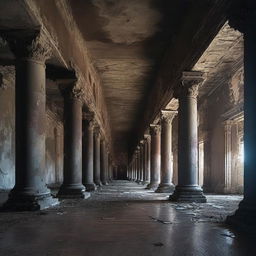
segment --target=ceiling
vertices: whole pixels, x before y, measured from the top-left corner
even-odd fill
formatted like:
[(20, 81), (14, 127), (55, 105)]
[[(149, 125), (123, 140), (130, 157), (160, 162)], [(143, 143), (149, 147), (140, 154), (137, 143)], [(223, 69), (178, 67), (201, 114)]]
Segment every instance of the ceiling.
[(114, 144), (118, 145), (118, 150), (127, 148), (130, 139), (132, 139), (139, 121), (143, 116), (145, 109), (145, 104), (149, 91), (153, 85), (161, 61), (167, 48), (182, 24), (182, 16), (186, 14), (186, 10), (189, 6), (189, 1), (171, 0), (87, 0), (89, 1), (79, 0), (74, 1), (69, 0), (75, 20), (85, 40), (95, 66), (98, 70), (101, 79), (103, 90), (107, 105)]

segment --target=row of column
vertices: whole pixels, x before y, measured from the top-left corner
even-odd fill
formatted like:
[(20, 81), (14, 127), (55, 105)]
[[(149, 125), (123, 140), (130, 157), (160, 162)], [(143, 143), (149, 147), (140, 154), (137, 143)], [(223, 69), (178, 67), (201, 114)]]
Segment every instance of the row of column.
[[(43, 209), (58, 203), (58, 199), (53, 198), (45, 182), (45, 159), (46, 91), (45, 87), (46, 79), (45, 60), (51, 57), (51, 48), (48, 40), (45, 39), (39, 31), (27, 31), (24, 33), (10, 32), (3, 34), (16, 58), (15, 65), (16, 74), (15, 87), (16, 91), (15, 96), (16, 151), (15, 154), (16, 160), (15, 186), (11, 191), (8, 199), (2, 209), (13, 210), (34, 210)], [(90, 195), (84, 191), (91, 191), (96, 189), (96, 185), (107, 184), (111, 178), (111, 162), (105, 139), (100, 133), (99, 127), (95, 126), (95, 122), (92, 115), (83, 114), (84, 96), (82, 86), (76, 78), (68, 80), (68, 83), (61, 87), (64, 100), (64, 176), (63, 183), (58, 192), (57, 197), (62, 198), (85, 198)]]
[[(161, 111), (160, 124), (156, 125), (150, 125), (151, 149), (148, 157), (150, 158), (150, 168), (145, 173), (145, 166), (141, 164), (146, 157), (144, 151), (146, 150), (145, 143), (141, 142), (136, 151), (129, 167), (129, 179), (135, 180), (139, 183), (148, 184), (148, 176), (142, 176), (150, 172), (150, 182), (146, 188), (153, 189), (158, 193), (173, 193), (170, 197), (171, 200), (180, 201), (207, 202), (201, 188), (198, 184), (198, 141), (197, 130), (198, 126), (197, 121), (197, 98), (199, 85), (203, 82), (202, 72), (190, 71), (192, 72), (183, 72), (182, 80), (180, 86), (176, 91), (176, 96), (179, 100), (179, 107), (178, 111), (170, 110), (165, 110)], [(178, 185), (174, 188), (173, 181), (172, 133), (172, 121), (178, 112)]]

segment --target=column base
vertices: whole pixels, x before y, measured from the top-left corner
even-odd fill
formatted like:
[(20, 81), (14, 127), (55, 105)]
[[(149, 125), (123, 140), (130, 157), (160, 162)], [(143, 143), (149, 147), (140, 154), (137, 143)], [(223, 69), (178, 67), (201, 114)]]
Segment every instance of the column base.
[(102, 185), (108, 185), (110, 184), (106, 181), (102, 181)]
[(160, 183), (149, 183), (145, 189), (154, 190), (154, 191), (158, 188), (159, 184)]
[(85, 199), (89, 197), (90, 197), (90, 193), (86, 192), (85, 191), (85, 187), (82, 185), (65, 185), (63, 184), (60, 188), (60, 189), (57, 195), (58, 198), (67, 199), (71, 199), (80, 198)]
[(101, 187), (102, 185), (101, 181), (95, 181), (96, 186)]
[(158, 187), (155, 191), (155, 193), (172, 193), (174, 190), (175, 186), (172, 184), (162, 184), (160, 183)]
[(149, 181), (143, 181), (142, 184), (144, 185), (148, 185), (149, 183)]
[(42, 210), (59, 204), (59, 201), (51, 196), (50, 192), (48, 192), (41, 194), (34, 194), (34, 195), (19, 191), (14, 190), (10, 192), (8, 200), (4, 203), (1, 209), (1, 210), (6, 211), (33, 211)]
[(226, 223), (230, 225), (239, 231), (244, 232), (255, 235), (256, 233), (256, 217), (255, 219), (256, 213), (256, 204), (255, 199), (250, 202), (245, 200), (243, 200), (240, 202), (238, 210), (232, 216), (228, 216), (226, 220)]
[(86, 192), (87, 191), (93, 191), (97, 190), (97, 186), (93, 183), (89, 184), (84, 184)]
[(189, 202), (204, 203), (207, 201), (205, 195), (204, 197), (203, 191), (200, 186), (176, 186), (174, 193), (171, 196), (170, 194), (169, 200), (177, 202)]

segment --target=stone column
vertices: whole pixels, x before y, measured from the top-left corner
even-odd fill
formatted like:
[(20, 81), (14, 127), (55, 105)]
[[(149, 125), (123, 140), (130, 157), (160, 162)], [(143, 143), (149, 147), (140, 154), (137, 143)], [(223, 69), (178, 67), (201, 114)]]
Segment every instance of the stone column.
[(130, 165), (130, 180), (132, 181), (134, 177), (134, 173), (133, 164), (133, 158)]
[(57, 196), (60, 198), (87, 198), (91, 195), (89, 193), (85, 193), (85, 188), (82, 183), (82, 115), (83, 95), (83, 91), (78, 80), (70, 87), (65, 89), (63, 93), (64, 97), (64, 174), (63, 178), (64, 178), (62, 186), (61, 186)]
[(256, 117), (255, 113), (256, 105), (256, 89), (255, 85), (256, 79), (256, 74), (255, 70), (256, 66), (256, 53), (255, 49), (256, 45), (256, 2), (252, 0), (241, 1), (242, 6), (238, 6), (230, 20), (230, 25), (244, 34), (244, 156), (245, 154), (244, 163), (244, 198), (239, 205), (238, 209), (233, 216), (227, 217), (227, 222), (231, 224), (239, 230), (249, 233), (256, 233), (256, 178)]
[(143, 184), (147, 184), (147, 186), (150, 182), (150, 155), (148, 154), (150, 147), (149, 140), (149, 136), (145, 135), (144, 136), (144, 180)]
[(46, 119), (45, 104), (46, 100), (45, 85), (45, 61), (50, 55), (51, 50), (47, 38), (43, 38), (39, 31), (31, 31), (30, 35), (15, 34), (9, 31), (10, 34), (5, 35), (11, 49), (16, 56), (15, 69), (16, 67), (15, 94), (15, 109), (16, 141), (15, 156), (16, 160), (15, 185), (9, 195), (9, 197), (3, 208), (7, 210), (27, 211), (28, 210), (41, 210), (59, 202), (52, 198), (49, 190), (47, 189), (45, 181), (45, 127)]
[(146, 187), (149, 189), (156, 190), (159, 184), (160, 180), (160, 155), (161, 157), (160, 141), (161, 127), (158, 125), (150, 125), (151, 144), (150, 161), (150, 184)]
[(178, 127), (178, 184), (175, 189), (174, 193), (170, 196), (170, 200), (176, 201), (187, 202), (206, 202), (206, 198), (203, 194), (203, 190), (198, 184), (198, 136), (197, 131), (198, 127), (197, 120), (197, 102), (198, 90), (199, 86), (203, 81), (202, 72), (190, 71), (192, 72), (183, 72), (182, 83), (178, 93), (179, 104)]
[(149, 184), (151, 179), (150, 175), (151, 161), (151, 139), (150, 135), (148, 135), (146, 136), (147, 148), (147, 169), (146, 173), (147, 179), (148, 184)]
[(106, 163), (105, 168), (106, 166), (105, 170), (106, 184), (104, 185), (108, 185), (109, 183), (109, 150), (107, 145), (106, 148), (106, 152), (105, 159)]
[(141, 147), (137, 146), (136, 154), (137, 156), (136, 160), (137, 170), (137, 178), (136, 182), (139, 183), (140, 183), (141, 178), (140, 167), (140, 162), (141, 164), (140, 157), (140, 148)]
[(161, 172), (160, 179), (161, 181), (156, 192), (159, 193), (171, 193), (174, 191), (173, 178), (173, 171), (172, 150), (172, 122), (177, 113), (177, 111), (164, 110), (162, 111), (161, 112), (161, 169), (160, 174)]
[(94, 132), (94, 152), (93, 157), (94, 155), (94, 183), (98, 186), (102, 186), (101, 180), (100, 177), (100, 168), (101, 170), (100, 161), (100, 129), (99, 127), (95, 127)]
[(232, 141), (231, 134), (233, 133), (231, 132), (232, 126), (232, 121), (230, 120), (226, 120), (223, 125), (224, 125), (224, 140), (225, 152), (224, 150), (225, 158), (225, 165), (224, 169), (225, 173), (224, 182), (224, 191), (225, 193), (229, 193), (231, 192), (231, 188), (232, 166), (232, 147), (231, 149)]
[(111, 183), (112, 179), (112, 175), (113, 171), (112, 164), (112, 157), (110, 154), (109, 165), (109, 180)]
[(134, 153), (133, 162), (133, 181), (136, 181), (136, 157)]
[(134, 180), (136, 183), (137, 179), (137, 157), (136, 152), (135, 150), (134, 157)]
[(61, 134), (58, 126), (54, 129), (55, 141), (55, 183), (59, 184), (60, 182), (60, 174), (62, 171), (62, 167), (61, 150)]
[(100, 145), (100, 176), (101, 182), (103, 185), (107, 185), (106, 172), (106, 149), (105, 142), (104, 138), (101, 138)]
[(96, 186), (93, 179), (94, 177), (94, 168), (93, 155), (94, 151), (93, 144), (93, 132), (95, 123), (94, 119), (94, 115), (91, 113), (84, 113), (83, 118), (84, 116), (83, 123), (83, 151), (82, 180), (84, 185), (86, 189), (86, 191), (94, 191), (96, 190)]
[(117, 166), (114, 166), (113, 169), (114, 178), (116, 181), (118, 177), (117, 176)]
[(144, 162), (145, 164), (144, 159), (144, 142), (142, 139), (140, 142), (140, 153), (139, 151), (140, 157), (140, 184), (144, 184), (144, 168), (145, 170)]

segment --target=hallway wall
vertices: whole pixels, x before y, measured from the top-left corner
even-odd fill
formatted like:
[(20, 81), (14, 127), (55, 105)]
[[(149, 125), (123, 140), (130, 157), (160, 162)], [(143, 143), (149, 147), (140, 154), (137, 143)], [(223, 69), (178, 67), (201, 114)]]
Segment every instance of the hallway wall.
[[(0, 189), (10, 189), (14, 186), (15, 180), (15, 91), (14, 86), (15, 80), (14, 67), (4, 67), (0, 66), (0, 131)], [(58, 183), (62, 182), (63, 164), (63, 127), (61, 123), (57, 121), (54, 115), (48, 105), (47, 109), (46, 132), (46, 149), (45, 176), (47, 184)], [(59, 133), (59, 154), (56, 162), (56, 140), (55, 129), (57, 129)], [(57, 170), (57, 173), (54, 171)]]
[[(222, 193), (242, 193), (243, 189), (243, 180), (237, 176), (243, 172), (242, 165), (238, 163), (240, 160), (239, 152), (240, 138), (243, 137), (243, 69), (239, 69), (228, 81), (223, 83), (219, 86), (216, 89), (207, 99), (202, 99), (201, 103), (199, 106), (199, 142), (202, 141), (206, 142), (204, 154), (205, 154), (204, 167), (205, 171), (204, 180), (204, 189), (209, 192)], [(242, 134), (238, 135), (236, 128), (237, 124), (237, 119), (239, 117)], [(231, 172), (231, 182), (227, 180), (227, 172)], [(230, 123), (230, 128), (226, 125)]]
[(14, 88), (14, 68), (0, 66), (0, 189), (9, 189), (14, 186), (15, 172), (15, 135), (14, 131), (15, 127), (15, 123), (14, 116), (15, 118), (14, 95), (15, 95)]

